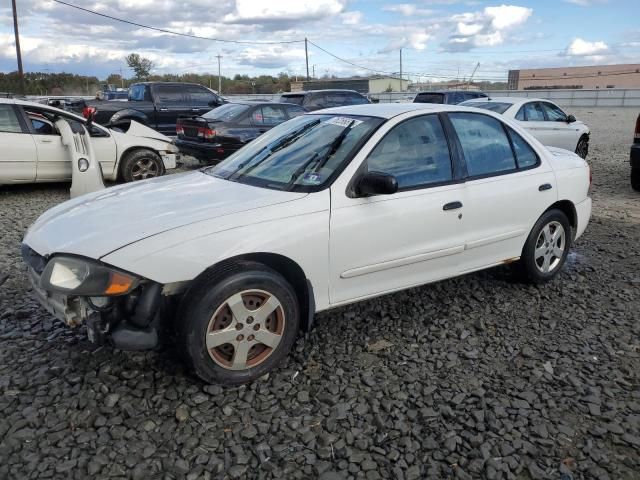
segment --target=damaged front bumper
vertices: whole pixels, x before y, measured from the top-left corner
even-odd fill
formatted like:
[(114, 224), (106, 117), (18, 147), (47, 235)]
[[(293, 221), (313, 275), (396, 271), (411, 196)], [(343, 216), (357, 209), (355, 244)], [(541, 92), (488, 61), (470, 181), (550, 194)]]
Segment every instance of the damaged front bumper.
[(49, 291), (42, 287), (41, 276), (48, 261), (24, 244), (22, 250), (23, 257), (28, 266), (28, 277), (35, 296), (39, 302), (47, 311), (70, 327), (75, 328), (86, 324), (88, 337), (91, 342), (98, 344), (112, 343), (115, 347), (124, 350), (149, 350), (159, 346), (159, 332), (161, 318), (168, 308), (167, 297), (163, 295), (162, 285), (148, 281), (141, 282), (136, 289), (125, 295), (110, 297), (93, 297), (70, 295)]

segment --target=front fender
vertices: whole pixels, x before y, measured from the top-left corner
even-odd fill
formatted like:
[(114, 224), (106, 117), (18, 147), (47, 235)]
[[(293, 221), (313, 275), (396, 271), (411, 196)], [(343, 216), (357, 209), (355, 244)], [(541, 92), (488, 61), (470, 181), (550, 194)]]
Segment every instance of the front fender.
[(289, 203), (285, 207), (276, 205), (254, 209), (232, 215), (223, 216), (166, 231), (125, 246), (104, 256), (101, 260), (113, 266), (121, 268), (161, 284), (166, 284), (191, 281), (211, 266), (230, 258), (257, 253), (272, 253), (286, 257), (297, 263), (314, 287), (315, 302), (318, 310), (328, 307), (328, 274), (329, 210), (329, 189)]

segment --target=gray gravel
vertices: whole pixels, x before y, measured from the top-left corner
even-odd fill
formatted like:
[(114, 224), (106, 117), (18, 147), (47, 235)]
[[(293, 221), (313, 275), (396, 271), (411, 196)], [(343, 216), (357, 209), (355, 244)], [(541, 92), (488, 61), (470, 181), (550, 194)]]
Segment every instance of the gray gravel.
[(67, 198), (67, 186), (0, 187), (0, 478), (168, 478), (224, 478), (419, 479), (423, 478), (552, 479), (637, 479), (640, 471), (640, 298), (640, 196), (629, 189), (627, 157), (636, 111), (585, 109), (572, 112), (589, 123), (594, 131), (590, 159), (594, 173), (594, 216), (586, 234), (577, 245), (563, 274), (549, 285), (534, 287), (514, 282), (508, 268), (500, 268), (372, 300), (318, 315), (316, 330), (298, 341), (286, 365), (262, 381), (233, 390), (204, 384), (189, 375), (174, 352), (132, 354), (91, 346), (82, 331), (71, 331), (54, 320), (30, 298), (18, 246), (27, 226), (45, 209)]

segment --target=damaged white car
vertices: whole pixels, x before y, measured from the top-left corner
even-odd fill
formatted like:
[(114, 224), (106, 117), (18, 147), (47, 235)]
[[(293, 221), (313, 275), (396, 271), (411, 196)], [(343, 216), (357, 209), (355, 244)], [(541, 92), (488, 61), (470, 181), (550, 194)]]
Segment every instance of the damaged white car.
[[(72, 175), (71, 158), (56, 123), (60, 118), (66, 120), (75, 131), (80, 124), (87, 126), (87, 119), (62, 110), (37, 103), (11, 99), (0, 99), (0, 145), (2, 152), (0, 159), (0, 184), (71, 181)], [(121, 132), (93, 124), (89, 125), (92, 146), (103, 173), (104, 179), (112, 181), (121, 180), (128, 182), (161, 176), (168, 170), (176, 167), (178, 151), (170, 138), (133, 121), (127, 132)]]
[(161, 339), (175, 341), (166, 334), (168, 326), (177, 329), (179, 345), (196, 373), (206, 381), (234, 385), (253, 380), (269, 372), (288, 354), (300, 330), (309, 329), (317, 311), (515, 261), (528, 279), (538, 283), (550, 281), (561, 271), (572, 243), (584, 233), (591, 214), (590, 171), (586, 161), (570, 151), (548, 149), (513, 121), (493, 113), (458, 106), (414, 104), (377, 104), (322, 110), (284, 122), (212, 168), (116, 187), (67, 201), (44, 213), (27, 232), (21, 248), (35, 292), (44, 306), (71, 327), (86, 323), (91, 340), (110, 341), (120, 349), (154, 348)]

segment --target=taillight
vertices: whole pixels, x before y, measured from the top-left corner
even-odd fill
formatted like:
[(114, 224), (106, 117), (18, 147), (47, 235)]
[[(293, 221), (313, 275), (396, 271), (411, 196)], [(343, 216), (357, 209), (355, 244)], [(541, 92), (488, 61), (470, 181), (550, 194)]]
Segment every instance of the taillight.
[(639, 115), (636, 122), (634, 137), (634, 143), (640, 143), (640, 115)]
[(178, 122), (176, 125), (176, 134), (179, 135), (184, 135), (184, 128), (182, 124), (183, 123)]
[(593, 178), (592, 169), (590, 165), (588, 165), (589, 169), (589, 190), (591, 189)]
[(88, 119), (97, 112), (97, 109), (95, 107), (91, 107), (87, 106), (88, 107), (84, 107), (82, 111), (82, 114), (85, 119)]
[(198, 137), (206, 140), (210, 140), (214, 138), (216, 135), (216, 131), (212, 129), (205, 127), (202, 127), (198, 128)]

